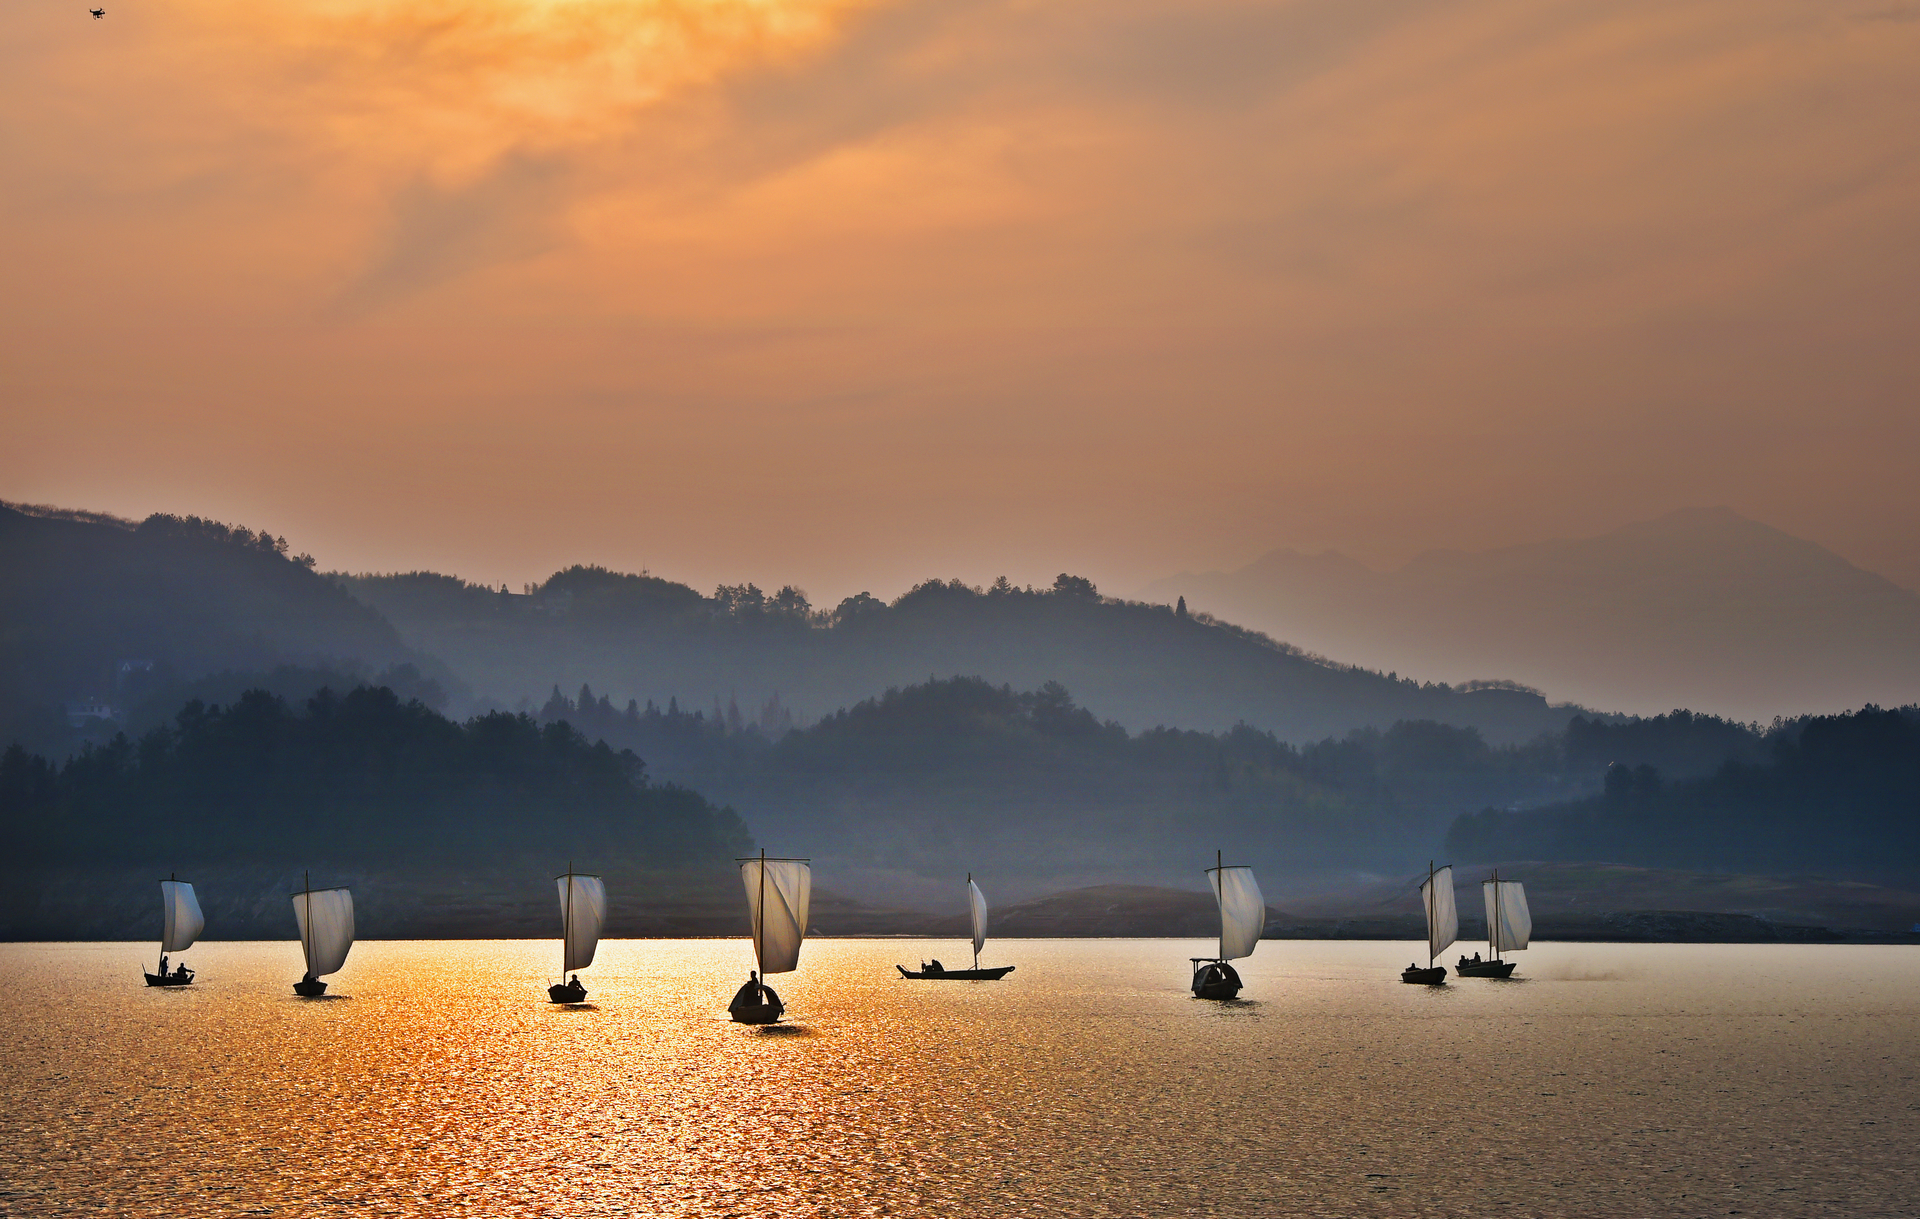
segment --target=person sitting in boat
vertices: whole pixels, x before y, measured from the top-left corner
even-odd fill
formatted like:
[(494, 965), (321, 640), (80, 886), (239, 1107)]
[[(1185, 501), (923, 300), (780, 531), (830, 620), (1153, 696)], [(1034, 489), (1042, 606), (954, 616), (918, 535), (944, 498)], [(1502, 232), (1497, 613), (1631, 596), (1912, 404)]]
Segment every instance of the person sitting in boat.
[(578, 992), (584, 993), (585, 989), (576, 972), (572, 976), (567, 984), (569, 988)]
[(757, 971), (750, 971), (749, 982), (743, 985), (736, 993), (729, 1006), (730, 1013), (738, 1015), (741, 1011), (766, 1006), (779, 1007), (782, 1003), (772, 988), (760, 981)]
[(928, 964), (923, 966), (923, 972), (930, 974), (943, 974), (946, 972), (941, 962), (935, 959)]
[(175, 976), (184, 982), (190, 981), (193, 975), (193, 971), (183, 962), (176, 967)]
[(159, 966), (159, 977), (164, 978), (169, 977), (168, 957), (164, 954), (160, 957)]
[(1473, 954), (1472, 963), (1477, 964), (1482, 963), (1481, 954), (1477, 951)]

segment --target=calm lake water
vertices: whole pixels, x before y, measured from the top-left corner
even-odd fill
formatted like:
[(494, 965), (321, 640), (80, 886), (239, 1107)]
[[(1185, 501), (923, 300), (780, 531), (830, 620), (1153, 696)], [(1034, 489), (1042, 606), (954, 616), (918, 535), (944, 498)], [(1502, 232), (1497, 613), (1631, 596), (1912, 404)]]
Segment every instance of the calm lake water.
[(777, 978), (793, 1022), (763, 1031), (730, 1024), (722, 1010), (751, 956), (742, 941), (608, 941), (587, 976), (592, 1006), (566, 1010), (543, 1001), (558, 946), (543, 942), (361, 942), (325, 1001), (295, 999), (297, 944), (201, 944), (185, 955), (202, 979), (186, 991), (148, 990), (139, 977), (147, 945), (0, 945), (0, 1211), (10, 1214), (829, 1215), (1920, 1215), (1920, 947), (1535, 945), (1512, 983), (1468, 980), (1430, 991), (1397, 982), (1411, 945), (1267, 941), (1244, 967), (1246, 1001), (1215, 1005), (1188, 996), (1185, 959), (1205, 946), (1181, 940), (993, 942), (986, 963), (1019, 965), (1001, 984), (907, 982), (891, 966), (937, 952), (951, 965), (967, 958), (960, 944), (816, 939), (804, 948), (801, 972)]

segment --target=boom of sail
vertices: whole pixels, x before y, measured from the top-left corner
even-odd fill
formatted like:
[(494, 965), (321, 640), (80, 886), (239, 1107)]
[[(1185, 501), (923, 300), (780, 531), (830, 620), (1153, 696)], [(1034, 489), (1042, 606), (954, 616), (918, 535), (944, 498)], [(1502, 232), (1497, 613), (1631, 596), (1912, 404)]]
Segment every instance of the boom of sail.
[(1483, 881), (1483, 895), (1486, 907), (1490, 944), (1496, 954), (1527, 949), (1531, 933), (1531, 920), (1523, 883), (1516, 881)]
[(316, 979), (337, 972), (343, 965), (354, 939), (355, 930), (352, 898), (349, 889), (335, 888), (318, 891), (308, 890), (292, 896), (308, 973)]
[(803, 860), (750, 858), (740, 861), (742, 878), (747, 897), (759, 972), (764, 975), (794, 971), (807, 924), (811, 883), (809, 862)]
[(1450, 865), (1431, 872), (1428, 880), (1422, 884), (1421, 894), (1427, 918), (1430, 959), (1437, 956), (1457, 940), (1459, 929), (1458, 917), (1452, 878), (1452, 869)]
[(606, 899), (602, 877), (571, 873), (556, 878), (563, 917), (563, 974), (587, 967), (592, 963), (605, 921)]
[(161, 883), (163, 900), (163, 930), (161, 949), (163, 953), (180, 952), (191, 946), (205, 928), (205, 921), (191, 883), (163, 879)]
[(1207, 870), (1220, 911), (1221, 927), (1219, 942), (1219, 960), (1231, 960), (1251, 956), (1264, 930), (1266, 914), (1264, 899), (1250, 866), (1221, 866)]

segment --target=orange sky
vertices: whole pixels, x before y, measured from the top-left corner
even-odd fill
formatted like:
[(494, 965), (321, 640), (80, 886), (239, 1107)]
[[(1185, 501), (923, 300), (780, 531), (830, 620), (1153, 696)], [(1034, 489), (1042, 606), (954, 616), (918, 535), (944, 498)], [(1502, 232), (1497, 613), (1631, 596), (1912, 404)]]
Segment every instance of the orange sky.
[(1343, 548), (1369, 561), (1597, 531), (1684, 505), (1724, 503), (1920, 587), (1920, 121), (1920, 3), (1735, 0), (1421, 2), (560, 0), (111, 0), (101, 22), (74, 1), (33, 0), (0, 9), (0, 411), (0, 497), (117, 512), (192, 511), (283, 533), (331, 569), (440, 569), (516, 585), (581, 560), (690, 580), (802, 584), (819, 603), (936, 574), (1040, 582), (1067, 568), (1122, 594), (1167, 571), (1240, 564), (1275, 546)]

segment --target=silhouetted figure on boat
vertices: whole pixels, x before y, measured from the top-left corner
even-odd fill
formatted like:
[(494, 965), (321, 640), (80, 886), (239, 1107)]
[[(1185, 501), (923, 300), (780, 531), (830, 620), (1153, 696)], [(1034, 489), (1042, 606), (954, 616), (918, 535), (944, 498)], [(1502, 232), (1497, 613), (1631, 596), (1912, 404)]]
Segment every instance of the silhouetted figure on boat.
[(167, 955), (163, 954), (160, 959), (159, 966), (159, 976), (164, 978), (169, 976), (168, 961), (169, 959)]
[(937, 958), (928, 963), (923, 964), (923, 972), (930, 974), (943, 974), (946, 972), (943, 965)]
[(776, 992), (770, 987), (761, 982), (757, 971), (750, 971), (749, 981), (740, 988), (729, 1005), (730, 1015), (737, 1021), (745, 1023), (765, 1023), (768, 1011), (775, 1019), (785, 1008)]
[(176, 967), (174, 976), (183, 982), (190, 982), (193, 976), (193, 971), (183, 962)]

